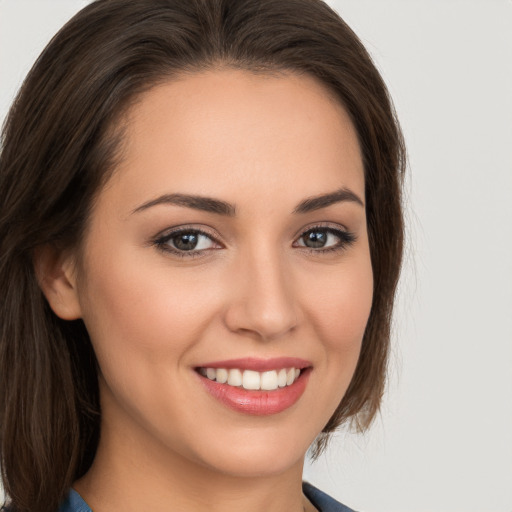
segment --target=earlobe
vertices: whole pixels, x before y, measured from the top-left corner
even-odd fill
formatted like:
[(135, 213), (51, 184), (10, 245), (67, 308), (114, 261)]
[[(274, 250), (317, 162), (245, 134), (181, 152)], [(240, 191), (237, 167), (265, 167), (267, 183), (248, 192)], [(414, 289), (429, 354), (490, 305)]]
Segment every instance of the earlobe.
[(52, 245), (48, 244), (43, 246), (38, 247), (34, 252), (33, 260), (34, 268), (38, 283), (51, 308), (57, 316), (65, 320), (75, 320), (82, 317), (78, 294), (75, 264), (75, 262), (71, 252), (65, 251), (61, 251)]

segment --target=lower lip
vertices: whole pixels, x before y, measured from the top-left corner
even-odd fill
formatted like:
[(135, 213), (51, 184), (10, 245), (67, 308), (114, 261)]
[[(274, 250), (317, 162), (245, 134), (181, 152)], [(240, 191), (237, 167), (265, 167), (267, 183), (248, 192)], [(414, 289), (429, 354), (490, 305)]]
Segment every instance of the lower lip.
[(249, 390), (220, 383), (209, 379), (198, 374), (198, 376), (208, 392), (216, 399), (228, 407), (236, 411), (250, 415), (256, 415), (260, 416), (276, 414), (286, 410), (295, 404), (300, 398), (305, 390), (309, 378), (310, 368), (302, 371), (299, 377), (294, 383), (289, 386), (270, 391), (258, 390)]

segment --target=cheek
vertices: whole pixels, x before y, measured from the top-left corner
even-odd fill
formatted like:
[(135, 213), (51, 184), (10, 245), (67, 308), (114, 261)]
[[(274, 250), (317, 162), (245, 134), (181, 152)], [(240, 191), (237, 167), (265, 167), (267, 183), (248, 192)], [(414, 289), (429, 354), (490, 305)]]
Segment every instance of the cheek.
[(354, 259), (354, 264), (332, 269), (324, 279), (316, 281), (315, 292), (311, 294), (311, 321), (322, 336), (331, 351), (340, 352), (352, 352), (355, 348), (358, 352), (371, 309), (373, 294), (373, 279), (370, 259), (369, 258)]
[(99, 261), (90, 260), (88, 273), (87, 286), (81, 298), (83, 318), (93, 343), (100, 366), (105, 363), (122, 358), (125, 366), (165, 365), (167, 369), (178, 366), (181, 356), (198, 342), (205, 323), (209, 320), (215, 305), (216, 296), (210, 290), (202, 290), (201, 276), (188, 272), (171, 272), (163, 265), (146, 264), (135, 252), (121, 251)]
[(171, 423), (177, 427), (189, 419), (190, 407), (186, 394), (174, 394), (171, 390), (180, 389), (190, 380), (190, 362), (218, 308), (218, 298), (213, 287), (205, 287), (201, 272), (174, 272), (165, 264), (144, 263), (137, 252), (128, 250), (110, 253), (100, 264), (90, 258), (87, 287), (83, 294), (83, 318), (91, 339), (101, 372), (103, 418), (118, 428), (126, 422), (126, 413), (149, 431), (158, 432), (157, 437), (172, 435), (165, 426)]
[(362, 341), (371, 309), (373, 296), (373, 277), (369, 253), (355, 257), (345, 265), (330, 269), (329, 274), (316, 281), (315, 292), (311, 294), (309, 323), (322, 343), (323, 352), (322, 369), (322, 386), (325, 392), (321, 401), (323, 409), (327, 412), (322, 427), (338, 406), (346, 392), (355, 371), (360, 353)]

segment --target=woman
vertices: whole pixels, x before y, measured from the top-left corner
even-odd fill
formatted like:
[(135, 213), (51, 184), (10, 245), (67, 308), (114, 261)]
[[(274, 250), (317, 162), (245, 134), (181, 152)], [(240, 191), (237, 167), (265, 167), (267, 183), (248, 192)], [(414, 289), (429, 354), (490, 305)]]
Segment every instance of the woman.
[(365, 430), (378, 410), (384, 385), (391, 312), (402, 252), (401, 179), (404, 155), (400, 131), (384, 83), (358, 39), (335, 13), (318, 0), (255, 1), (251, 0), (99, 0), (82, 9), (53, 39), (28, 76), (10, 112), (4, 132), (0, 166), (1, 314), (1, 439), (3, 481), (10, 511), (53, 512), (148, 510), (343, 511), (348, 509), (301, 480), (303, 460), (312, 442), (320, 453), (330, 433), (345, 422)]

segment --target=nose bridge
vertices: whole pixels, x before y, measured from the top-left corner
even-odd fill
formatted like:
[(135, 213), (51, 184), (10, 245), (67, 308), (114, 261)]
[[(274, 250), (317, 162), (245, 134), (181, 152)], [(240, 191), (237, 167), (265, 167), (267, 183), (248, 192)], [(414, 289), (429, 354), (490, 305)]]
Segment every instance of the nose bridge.
[(232, 277), (236, 281), (235, 290), (231, 302), (228, 307), (227, 322), (230, 329), (235, 331), (252, 332), (262, 339), (272, 339), (286, 334), (296, 326), (298, 321), (298, 310), (290, 273), (291, 269), (285, 260), (284, 253), (277, 246), (271, 247), (267, 246), (250, 249), (245, 255), (240, 255), (237, 275)]

